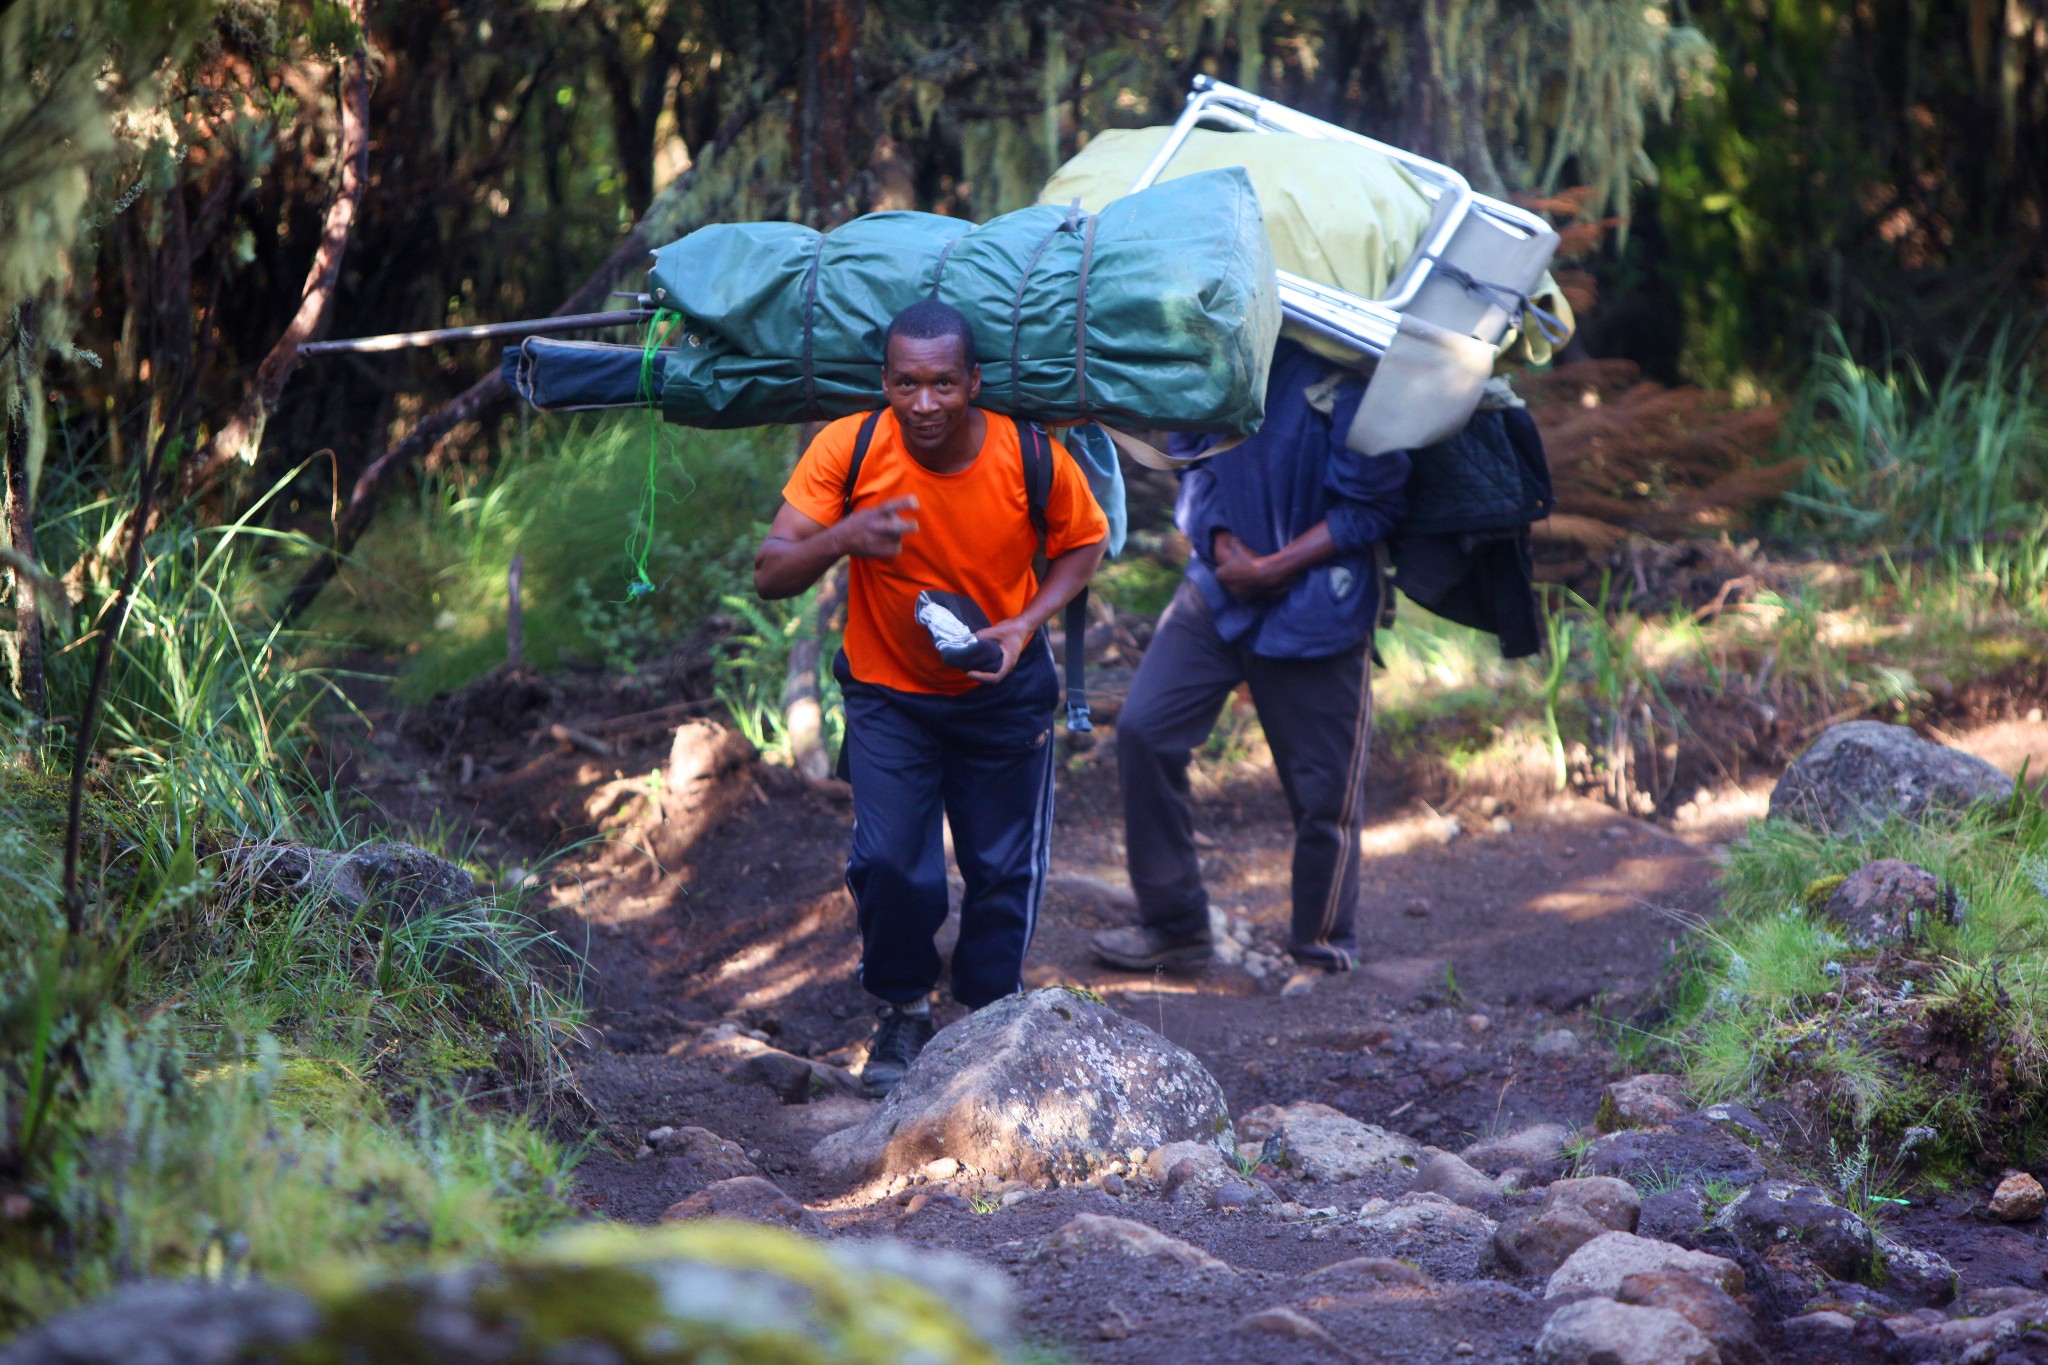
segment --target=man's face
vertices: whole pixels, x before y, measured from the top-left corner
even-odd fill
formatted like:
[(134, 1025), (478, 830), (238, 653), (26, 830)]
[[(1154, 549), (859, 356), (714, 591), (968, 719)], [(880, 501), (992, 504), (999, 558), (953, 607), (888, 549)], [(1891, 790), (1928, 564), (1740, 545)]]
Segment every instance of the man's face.
[(898, 421), (905, 443), (914, 454), (934, 454), (944, 450), (958, 432), (979, 389), (980, 369), (967, 363), (963, 344), (957, 336), (923, 339), (898, 336), (890, 342), (882, 370), (886, 400)]

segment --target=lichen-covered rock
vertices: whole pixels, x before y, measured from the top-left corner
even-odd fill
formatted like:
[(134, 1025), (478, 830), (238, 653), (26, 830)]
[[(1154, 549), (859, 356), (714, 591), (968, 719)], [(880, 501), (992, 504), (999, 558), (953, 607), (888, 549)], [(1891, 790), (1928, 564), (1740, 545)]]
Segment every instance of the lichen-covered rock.
[(1957, 1294), (1958, 1276), (1953, 1266), (1938, 1253), (1911, 1246), (1879, 1233), (1877, 1239), (1877, 1265), (1883, 1291), (1912, 1305), (1939, 1306), (1951, 1302)]
[(1956, 924), (1961, 920), (1962, 903), (1956, 890), (1927, 869), (1896, 859), (1883, 859), (1871, 862), (1843, 879), (1822, 905), (1823, 913), (1839, 927), (1845, 939), (1854, 947), (1865, 949), (1909, 941), (1936, 923)]
[(1799, 1254), (1833, 1279), (1868, 1280), (1877, 1250), (1876, 1238), (1866, 1223), (1851, 1211), (1837, 1204), (1819, 1188), (1785, 1181), (1769, 1181), (1757, 1185), (1723, 1208), (1714, 1225), (1732, 1235), (1737, 1242), (1760, 1252), (1791, 1241)]
[(1422, 1149), (1412, 1140), (1353, 1118), (1326, 1104), (1302, 1102), (1284, 1106), (1264, 1106), (1245, 1116), (1248, 1133), (1264, 1137), (1269, 1151), (1278, 1151), (1281, 1168), (1301, 1180), (1332, 1183), (1373, 1178), (1394, 1178), (1405, 1184), (1421, 1163)]
[(1742, 1269), (1734, 1262), (1718, 1256), (1685, 1249), (1622, 1232), (1610, 1232), (1581, 1246), (1552, 1274), (1545, 1288), (1546, 1299), (1588, 1294), (1613, 1295), (1628, 1276), (1640, 1273), (1675, 1270), (1701, 1277), (1732, 1294), (1742, 1293), (1745, 1282)]
[(1498, 1226), (1492, 1219), (1434, 1194), (1409, 1194), (1395, 1200), (1373, 1199), (1366, 1202), (1352, 1226), (1350, 1236), (1364, 1253), (1406, 1260), (1442, 1279), (1470, 1280), (1489, 1272), (1495, 1261), (1493, 1238)]
[(375, 904), (382, 905), (392, 923), (403, 923), (477, 900), (475, 880), (466, 870), (411, 844), (393, 841), (367, 844), (344, 854), (295, 843), (242, 844), (225, 851), (232, 874), (279, 892), (323, 900), (346, 912), (355, 912)]
[(1204, 1250), (1134, 1220), (1099, 1214), (1080, 1214), (1040, 1242), (1037, 1253), (1041, 1257), (1056, 1260), (1073, 1260), (1092, 1255), (1105, 1254), (1138, 1259), (1161, 1259), (1190, 1269), (1230, 1272), (1228, 1265)]
[(1788, 819), (1823, 830), (1843, 830), (1875, 824), (1895, 815), (1913, 819), (1962, 808), (1981, 800), (2010, 798), (2013, 780), (1982, 759), (1920, 738), (1907, 727), (1872, 721), (1854, 721), (1829, 727), (1785, 772), (1771, 794), (1769, 816)]
[(890, 1096), (863, 1122), (826, 1138), (812, 1150), (817, 1163), (845, 1179), (917, 1172), (934, 1159), (950, 1157), (977, 1174), (1015, 1179), (1081, 1179), (1141, 1152), (1179, 1141), (1207, 1142), (1226, 1155), (1233, 1150), (1229, 1117), (1219, 1085), (1192, 1055), (1084, 992), (1055, 987), (1009, 996), (940, 1031)]
[(611, 1359), (673, 1365), (714, 1358), (738, 1362), (803, 1360), (821, 1365), (1000, 1364), (997, 1341), (1010, 1335), (1011, 1295), (1002, 1276), (951, 1254), (860, 1242), (829, 1247), (775, 1229), (712, 1221), (647, 1231), (595, 1226), (570, 1232), (517, 1259), (395, 1279), (348, 1280), (323, 1287), (315, 1297), (275, 1287), (144, 1283), (45, 1323), (0, 1350), (3, 1365), (221, 1365), (258, 1359), (491, 1361), (496, 1365)]
[(1683, 1079), (1665, 1074), (1642, 1074), (1613, 1082), (1606, 1086), (1596, 1111), (1595, 1124), (1603, 1133), (1668, 1124), (1686, 1114), (1690, 1107), (1686, 1100)]
[(1682, 1316), (1668, 1309), (1621, 1304), (1610, 1299), (1596, 1298), (1569, 1304), (1552, 1313), (1535, 1345), (1536, 1356), (1545, 1365), (1721, 1365), (1720, 1355), (1708, 1338)]

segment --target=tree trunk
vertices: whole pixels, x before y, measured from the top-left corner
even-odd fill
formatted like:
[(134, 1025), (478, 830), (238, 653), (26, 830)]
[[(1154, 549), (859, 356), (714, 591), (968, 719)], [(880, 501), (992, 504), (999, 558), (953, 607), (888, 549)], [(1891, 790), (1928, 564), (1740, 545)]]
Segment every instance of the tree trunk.
[[(43, 640), (36, 588), (27, 573), (14, 571), (16, 626), (15, 652), (17, 691), (40, 721), (48, 719), (43, 662)], [(28, 413), (26, 407), (9, 423), (6, 453), (6, 507), (9, 542), (13, 549), (30, 562), (35, 562), (32, 509), (28, 472)]]
[(217, 430), (186, 466), (180, 485), (188, 495), (211, 484), (236, 463), (254, 464), (268, 416), (275, 410), (298, 359), (300, 345), (314, 338), (326, 319), (367, 177), (369, 150), (369, 86), (365, 0), (349, 0), (348, 7), (362, 38), (346, 64), (342, 81), (338, 159), (342, 165), (340, 185), (327, 211), (321, 237), (303, 287), (299, 308), (261, 364), (234, 417)]

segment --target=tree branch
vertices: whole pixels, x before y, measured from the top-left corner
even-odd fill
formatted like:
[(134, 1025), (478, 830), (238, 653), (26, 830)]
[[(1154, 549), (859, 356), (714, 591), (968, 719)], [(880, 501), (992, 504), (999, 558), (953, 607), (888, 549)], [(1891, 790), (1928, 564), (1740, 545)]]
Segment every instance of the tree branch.
[(321, 236), (303, 288), (300, 306), (261, 364), (234, 417), (217, 431), (185, 466), (180, 486), (187, 496), (208, 487), (237, 462), (253, 464), (270, 414), (275, 410), (298, 359), (299, 346), (316, 336), (328, 312), (367, 178), (369, 151), (369, 110), (368, 35), (364, 0), (349, 0), (349, 10), (363, 37), (348, 60), (340, 94), (339, 160), (342, 166), (340, 185), (328, 208)]

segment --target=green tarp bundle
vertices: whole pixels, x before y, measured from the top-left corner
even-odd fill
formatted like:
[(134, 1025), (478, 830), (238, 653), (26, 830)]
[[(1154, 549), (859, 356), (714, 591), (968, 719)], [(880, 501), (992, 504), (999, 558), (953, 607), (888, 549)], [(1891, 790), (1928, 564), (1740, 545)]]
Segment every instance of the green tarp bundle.
[[(1105, 205), (1099, 213), (1049, 205), (1027, 208), (981, 225), (913, 211), (870, 214), (826, 234), (785, 222), (709, 226), (656, 251), (649, 287), (659, 305), (683, 315), (682, 330), (653, 360), (646, 377), (668, 420), (692, 427), (725, 428), (838, 417), (879, 406), (881, 342), (890, 318), (917, 299), (937, 296), (969, 317), (982, 367), (982, 405), (1050, 424), (1097, 420), (1111, 425), (1239, 435), (1257, 429), (1280, 315), (1271, 255), (1257, 197), (1241, 169), (1185, 177)], [(506, 376), (529, 402), (548, 408), (627, 406), (638, 402), (642, 375), (637, 349), (534, 338), (507, 354)]]

